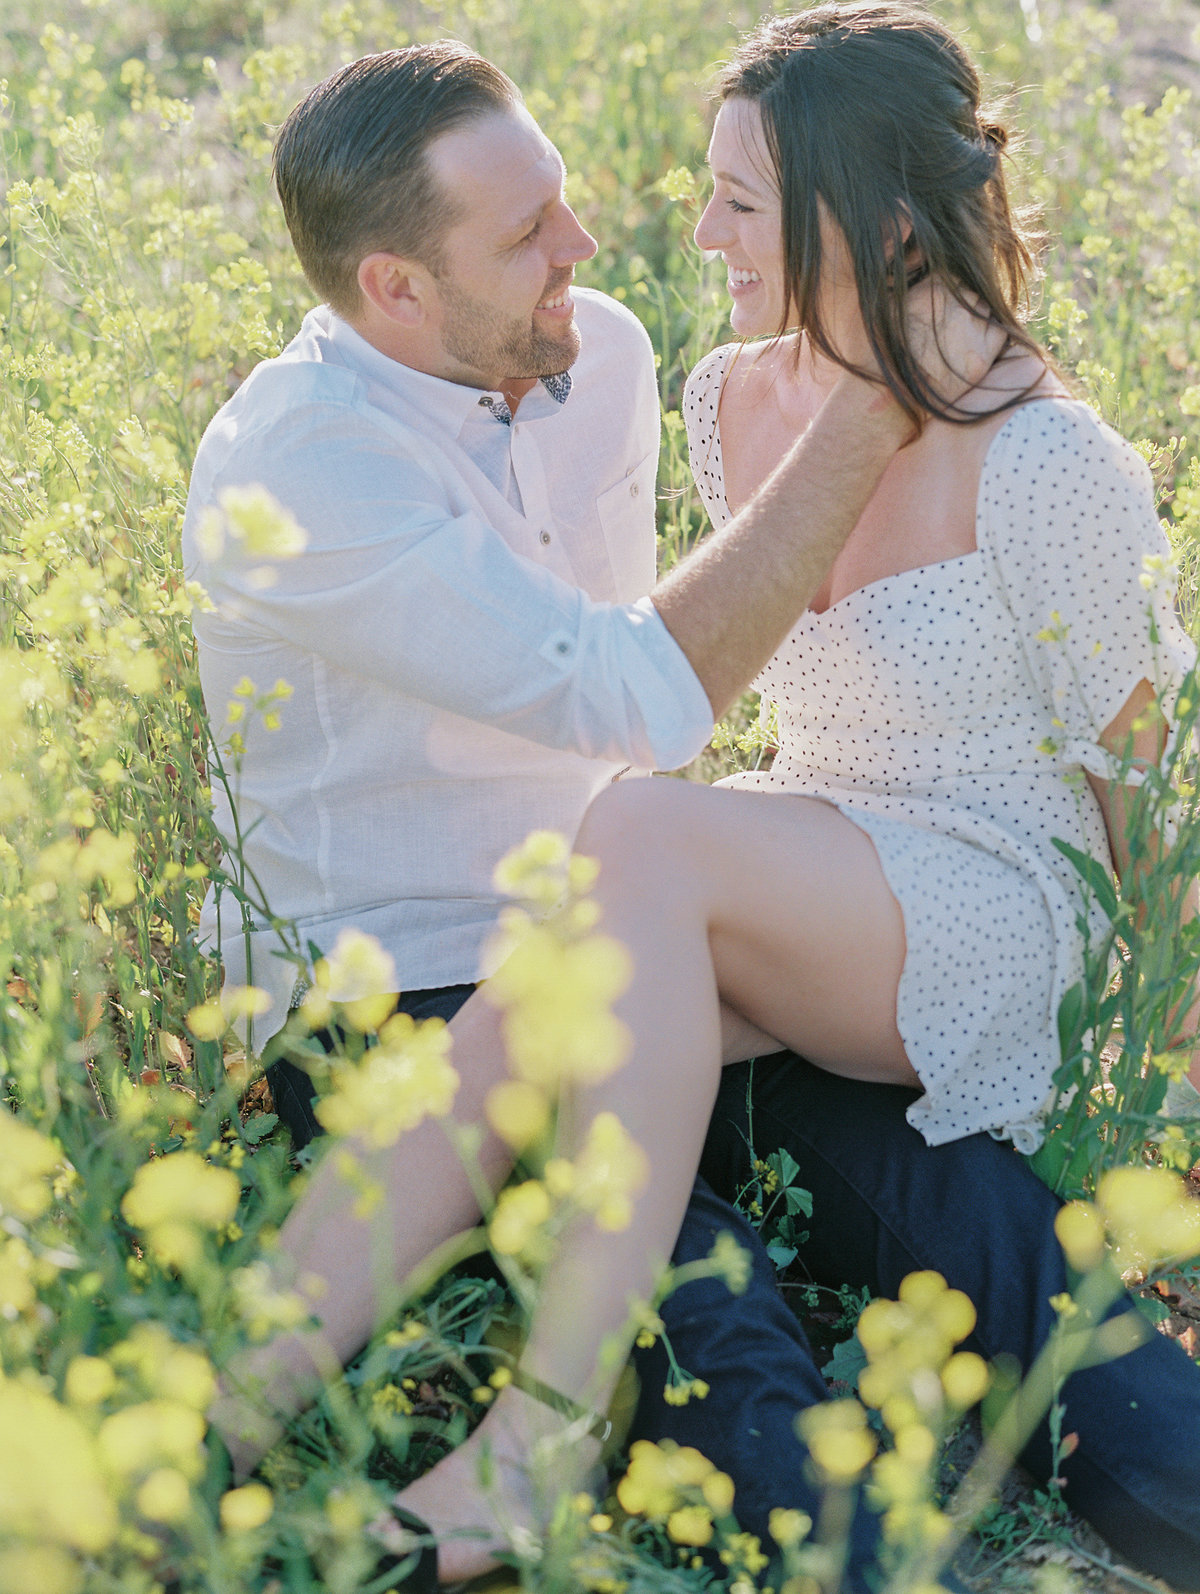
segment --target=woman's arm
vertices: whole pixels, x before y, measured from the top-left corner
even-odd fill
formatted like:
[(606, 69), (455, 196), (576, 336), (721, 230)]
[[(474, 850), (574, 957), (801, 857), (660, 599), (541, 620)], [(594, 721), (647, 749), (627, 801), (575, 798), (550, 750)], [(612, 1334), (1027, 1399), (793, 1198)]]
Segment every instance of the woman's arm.
[[(1159, 762), (1166, 747), (1168, 726), (1158, 706), (1154, 689), (1144, 678), (1138, 684), (1122, 709), (1099, 738), (1101, 746), (1118, 758), (1131, 757), (1133, 769), (1142, 769)], [(1102, 811), (1117, 878), (1125, 883), (1130, 865), (1128, 834), (1128, 807), (1131, 788), (1120, 781), (1105, 781), (1089, 774), (1088, 780)], [(1180, 908), (1181, 922), (1188, 922), (1200, 912), (1200, 891), (1195, 880), (1188, 883)], [(1180, 1018), (1181, 1040), (1194, 1034), (1200, 1017), (1200, 999), (1199, 995)], [(1200, 1090), (1200, 1049), (1199, 1045), (1194, 1048), (1190, 1074), (1192, 1084)]]

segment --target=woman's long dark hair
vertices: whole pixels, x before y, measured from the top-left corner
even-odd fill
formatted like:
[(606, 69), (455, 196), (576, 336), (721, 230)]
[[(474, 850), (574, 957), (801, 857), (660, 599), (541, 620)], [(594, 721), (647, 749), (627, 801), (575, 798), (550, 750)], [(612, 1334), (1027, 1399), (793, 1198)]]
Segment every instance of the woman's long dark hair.
[[(1011, 209), (1004, 175), (1005, 128), (981, 108), (979, 77), (967, 54), (942, 24), (914, 4), (876, 3), (826, 4), (792, 16), (767, 18), (745, 39), (718, 78), (717, 97), (756, 102), (781, 193), (785, 304), (780, 333), (799, 324), (814, 349), (844, 367), (851, 368), (832, 346), (820, 315), (818, 292), (822, 261), (819, 200), (846, 237), (868, 337), (888, 387), (919, 426), (923, 413), (962, 423), (981, 418), (963, 413), (930, 386), (909, 347), (906, 297), (913, 277), (929, 275), (965, 303), (972, 299), (1006, 331), (1011, 344), (1049, 358), (1024, 327), (1040, 239)], [(991, 413), (1021, 401), (1019, 394)]]

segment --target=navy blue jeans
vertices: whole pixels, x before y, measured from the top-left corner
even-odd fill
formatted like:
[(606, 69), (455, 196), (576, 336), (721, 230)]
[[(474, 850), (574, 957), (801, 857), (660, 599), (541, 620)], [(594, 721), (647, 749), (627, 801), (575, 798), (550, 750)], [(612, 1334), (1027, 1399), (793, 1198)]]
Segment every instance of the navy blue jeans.
[[(1004, 1352), (1028, 1367), (1055, 1321), (1049, 1298), (1068, 1287), (1052, 1225), (1058, 1203), (1013, 1150), (981, 1135), (930, 1149), (903, 1117), (914, 1091), (839, 1079), (788, 1053), (725, 1070), (696, 1186), (673, 1258), (680, 1264), (707, 1254), (720, 1231), (731, 1231), (752, 1259), (750, 1288), (735, 1298), (719, 1279), (687, 1284), (665, 1303), (662, 1315), (679, 1363), (711, 1386), (707, 1399), (673, 1407), (663, 1399), (668, 1364), (661, 1343), (635, 1354), (642, 1389), (631, 1437), (669, 1438), (695, 1446), (734, 1480), (738, 1521), (765, 1541), (770, 1508), (795, 1505), (817, 1518), (820, 1504), (806, 1476), (806, 1453), (795, 1431), (796, 1412), (826, 1397), (825, 1385), (805, 1334), (778, 1290), (774, 1268), (756, 1234), (729, 1203), (751, 1176), (752, 1156), (788, 1149), (814, 1199), (811, 1237), (800, 1260), (815, 1281), (835, 1286), (847, 1283), (893, 1299), (904, 1275), (933, 1268), (974, 1300), (979, 1320), (968, 1346), (990, 1359)], [(1200, 1590), (1200, 1371), (1176, 1343), (1152, 1333), (1142, 1347), (1115, 1362), (1075, 1374), (1065, 1385), (1066, 1431), (1079, 1433), (1079, 1446), (1064, 1465), (1067, 1499), (1128, 1561), (1189, 1591)], [(307, 1075), (278, 1062), (268, 1069), (277, 1109), (299, 1141), (318, 1132)], [(878, 1542), (875, 1520), (861, 1503), (852, 1527), (848, 1586), (868, 1590)], [(415, 1016), (452, 1016), (471, 988), (409, 994), (401, 1004)], [(1048, 1478), (1052, 1458), (1044, 1426), (1021, 1458), (1037, 1478)]]

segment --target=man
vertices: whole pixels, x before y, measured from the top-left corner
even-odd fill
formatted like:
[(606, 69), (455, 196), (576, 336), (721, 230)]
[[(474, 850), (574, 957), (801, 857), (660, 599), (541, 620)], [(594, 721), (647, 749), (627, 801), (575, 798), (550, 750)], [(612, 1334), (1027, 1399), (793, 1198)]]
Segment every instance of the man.
[[(393, 959), (409, 1012), (450, 1016), (472, 988), (499, 905), (490, 877), (496, 860), (535, 827), (573, 832), (591, 795), (626, 768), (676, 768), (707, 742), (713, 719), (760, 668), (807, 604), (909, 427), (881, 390), (848, 378), (754, 504), (651, 592), (657, 401), (648, 341), (632, 317), (604, 297), (571, 288), (573, 268), (595, 248), (563, 199), (563, 165), (502, 74), (462, 47), (443, 44), (373, 56), (334, 73), (287, 120), (276, 150), (276, 181), (300, 262), (324, 304), (280, 358), (262, 365), (212, 423), (197, 457), (185, 530), (185, 564), (215, 601), (196, 621), (205, 693), (213, 718), (277, 678), (292, 688), (276, 729), (242, 718), (236, 817), (226, 803), (221, 828), (240, 840), (262, 911), (229, 924), (229, 902), (208, 904), (231, 984), (252, 982), (270, 993), (258, 1036), (277, 1030), (293, 994), (295, 966), (278, 955), (271, 915), (296, 921), (302, 941), (329, 951), (342, 927), (370, 930)], [(1053, 1202), (1010, 1154), (988, 1144), (936, 1162), (903, 1122), (904, 1093), (886, 1093), (865, 1146), (833, 1151), (869, 1092), (773, 1059), (778, 1142), (800, 1145), (808, 1121), (829, 1124), (805, 1163), (826, 1158), (843, 1183), (862, 1159), (904, 1185), (818, 1198), (817, 1232), (855, 1234), (872, 1287), (891, 1290), (912, 1266), (939, 1266), (982, 1301), (979, 1340), (1028, 1356), (1045, 1333), (1047, 1287), (1062, 1269), (1048, 1229)], [(680, 1238), (680, 1259), (705, 1252), (720, 1227), (736, 1229), (756, 1258), (751, 1290), (738, 1302), (721, 1287), (689, 1285), (666, 1311), (678, 1358), (712, 1387), (707, 1401), (676, 1411), (661, 1400), (662, 1372), (650, 1356), (637, 1431), (694, 1442), (735, 1477), (740, 1518), (761, 1534), (770, 1506), (812, 1503), (792, 1417), (824, 1394), (811, 1354), (772, 1288), (769, 1263), (733, 1214), (700, 1185)], [(254, 1365), (274, 1411), (297, 1408), (329, 1353), (344, 1361), (371, 1331), (376, 1305), (368, 1236), (326, 1162), (280, 1236), (298, 1276), (324, 1281), (313, 1307), (320, 1333), (274, 1344)], [(428, 1124), (401, 1142), (406, 1180), (437, 1192), (429, 1210), (392, 1213), (416, 1257), (474, 1211), (474, 1193)], [(217, 551), (212, 513), (252, 483), (264, 485), (306, 532), (304, 552), (265, 568), (246, 540)], [(967, 1182), (954, 1201), (1021, 1208), (981, 1260), (936, 1221), (921, 1229), (923, 1196), (952, 1164)], [(306, 1079), (281, 1062), (271, 1072), (278, 1103), (300, 1139), (315, 1128)], [(213, 1415), (245, 1468), (269, 1438), (232, 1396)], [(737, 1113), (720, 1114), (707, 1167), (728, 1189), (739, 1178)], [(989, 1263), (1029, 1259), (1027, 1296), (989, 1295)], [(858, 1588), (873, 1557), (874, 1524), (858, 1515), (850, 1581)], [(489, 1080), (463, 1078), (457, 1113), (479, 1121)], [(911, 1241), (884, 1255), (890, 1200), (910, 1219)], [(489, 1139), (479, 1153), (486, 1172), (502, 1177), (507, 1151)], [(1178, 1531), (1188, 1554), (1200, 1543), (1195, 1502)], [(1083, 1502), (1101, 1513), (1115, 1491), (1102, 1482)], [(1139, 1533), (1149, 1507), (1143, 1487), (1129, 1509)]]

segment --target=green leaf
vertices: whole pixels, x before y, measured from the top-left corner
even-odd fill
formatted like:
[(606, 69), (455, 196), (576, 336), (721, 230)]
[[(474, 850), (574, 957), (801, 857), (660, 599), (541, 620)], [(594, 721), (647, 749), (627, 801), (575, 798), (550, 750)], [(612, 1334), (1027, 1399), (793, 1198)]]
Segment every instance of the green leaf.
[(795, 1160), (786, 1150), (781, 1149), (767, 1159), (768, 1165), (773, 1167), (778, 1174), (781, 1184), (789, 1187), (794, 1184), (800, 1172), (799, 1164)]
[(852, 1389), (856, 1389), (859, 1376), (867, 1364), (866, 1353), (856, 1336), (835, 1345), (831, 1360), (821, 1369), (824, 1378), (842, 1383)]
[(1119, 903), (1112, 875), (1110, 869), (1091, 855), (1058, 838), (1052, 838), (1052, 845), (1068, 858), (1110, 920), (1115, 920), (1119, 913)]
[(242, 1134), (244, 1139), (252, 1145), (257, 1144), (276, 1127), (279, 1121), (278, 1116), (273, 1113), (262, 1113), (251, 1116), (242, 1126)]
[(1058, 1011), (1058, 1034), (1061, 1053), (1064, 1059), (1070, 1059), (1075, 1049), (1074, 1043), (1085, 1027), (1088, 1006), (1085, 986), (1080, 982), (1070, 987), (1061, 999)]

